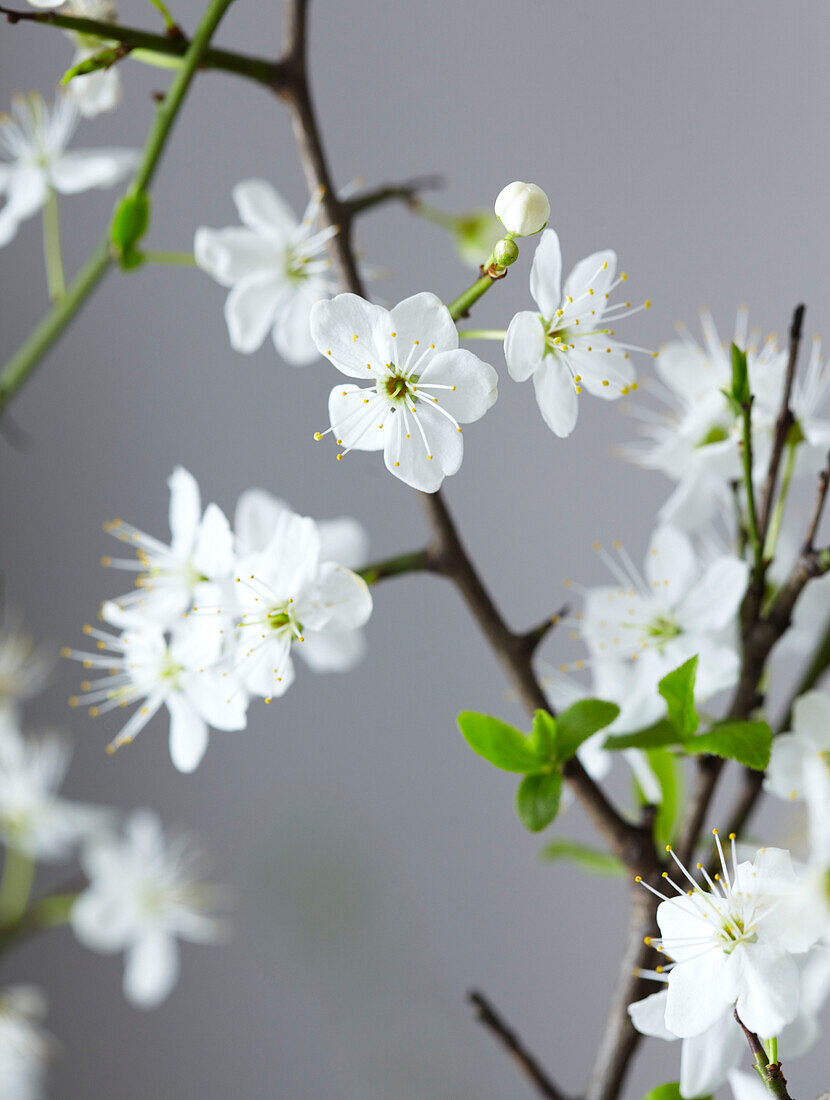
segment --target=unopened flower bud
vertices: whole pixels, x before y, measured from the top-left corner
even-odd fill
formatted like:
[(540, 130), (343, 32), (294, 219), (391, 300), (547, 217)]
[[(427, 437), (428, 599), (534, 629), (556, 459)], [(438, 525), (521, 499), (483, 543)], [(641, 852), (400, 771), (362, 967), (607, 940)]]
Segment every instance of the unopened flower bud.
[(495, 213), (509, 232), (517, 236), (529, 236), (540, 232), (546, 225), (550, 215), (550, 204), (545, 192), (536, 185), (518, 181), (509, 184), (500, 192), (495, 202)]
[(519, 249), (515, 242), (511, 239), (506, 238), (497, 242), (493, 251), (493, 256), (496, 264), (501, 267), (507, 267), (514, 263), (518, 258), (519, 254)]

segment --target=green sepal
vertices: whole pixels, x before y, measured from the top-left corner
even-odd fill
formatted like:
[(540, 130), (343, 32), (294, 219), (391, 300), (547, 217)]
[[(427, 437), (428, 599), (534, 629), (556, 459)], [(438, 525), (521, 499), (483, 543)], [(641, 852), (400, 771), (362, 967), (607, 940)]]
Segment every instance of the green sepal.
[(66, 71), (59, 82), (61, 86), (66, 86), (73, 78), (109, 68), (124, 56), (123, 46), (120, 45), (103, 49), (73, 66)]
[(111, 227), (110, 237), (114, 246), (118, 250), (121, 266), (125, 268), (137, 267), (143, 260), (136, 246), (146, 233), (150, 223), (150, 196), (142, 191), (136, 194), (125, 196), (116, 207)]
[(698, 661), (698, 657), (694, 656), (659, 680), (658, 692), (666, 701), (669, 719), (683, 740), (693, 735), (698, 728), (699, 718), (694, 705), (694, 688)]
[(587, 872), (603, 876), (622, 878), (627, 877), (627, 871), (624, 865), (613, 855), (568, 839), (559, 839), (551, 842), (541, 849), (538, 857), (545, 862), (552, 862), (567, 860), (577, 864)]
[(743, 351), (733, 342), (731, 346), (731, 356), (732, 378), (731, 396), (738, 406), (744, 406), (749, 404), (751, 400), (751, 394), (748, 376), (747, 357), (745, 351)]
[(592, 698), (578, 701), (557, 716), (555, 746), (556, 758), (561, 764), (573, 757), (582, 743), (603, 728), (611, 724), (619, 716), (619, 708), (616, 704)]
[(747, 767), (759, 771), (765, 770), (769, 763), (772, 740), (772, 732), (769, 725), (762, 721), (727, 721), (715, 724), (707, 733), (693, 737), (685, 743), (686, 750), (698, 754), (708, 754), (735, 760)]
[(494, 717), (474, 712), (465, 711), (459, 714), (457, 721), (460, 730), (470, 748), (494, 766), (506, 771), (533, 776), (549, 766), (549, 758), (541, 755), (531, 739), (527, 738), (521, 731)]
[(517, 791), (516, 802), (517, 813), (522, 823), (529, 831), (538, 832), (547, 827), (555, 818), (559, 808), (562, 789), (562, 778), (560, 772), (551, 772), (547, 774), (528, 775), (522, 780)]

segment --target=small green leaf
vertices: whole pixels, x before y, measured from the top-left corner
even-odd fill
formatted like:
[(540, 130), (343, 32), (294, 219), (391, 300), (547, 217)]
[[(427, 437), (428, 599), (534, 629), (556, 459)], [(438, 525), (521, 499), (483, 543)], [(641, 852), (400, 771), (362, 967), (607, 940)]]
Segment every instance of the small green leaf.
[(684, 740), (692, 735), (698, 728), (699, 720), (694, 704), (694, 689), (698, 658), (694, 656), (660, 680), (658, 686), (659, 693), (666, 701), (670, 720)]
[(735, 402), (742, 406), (750, 404), (751, 396), (748, 377), (747, 357), (745, 351), (743, 351), (733, 342), (731, 346), (732, 384), (731, 395)]
[(121, 255), (123, 267), (137, 266), (135, 260), (139, 254), (136, 245), (146, 233), (150, 222), (150, 199), (148, 194), (142, 191), (137, 194), (124, 197), (116, 208), (111, 228), (111, 239)]
[(517, 813), (523, 825), (532, 832), (539, 832), (548, 826), (554, 819), (558, 811), (562, 788), (562, 776), (557, 772), (546, 774), (526, 776), (519, 785), (516, 801)]
[(545, 761), (552, 761), (555, 757), (555, 748), (557, 736), (557, 722), (548, 712), (540, 709), (535, 712), (533, 724), (528, 740), (537, 756)]
[(76, 77), (86, 75), (93, 72), (110, 68), (116, 62), (125, 56), (123, 44), (110, 48), (106, 48), (83, 60), (66, 71), (59, 82), (63, 87)]
[(539, 853), (540, 859), (545, 862), (553, 862), (561, 860), (568, 860), (577, 864), (583, 869), (594, 874), (613, 877), (626, 877), (627, 873), (625, 866), (615, 857), (608, 853), (567, 839), (559, 839), (548, 844)]
[(669, 745), (682, 744), (682, 739), (674, 725), (668, 719), (662, 719), (651, 726), (638, 731), (609, 737), (605, 741), (603, 747), (608, 750), (615, 751), (632, 748), (650, 749)]
[(497, 767), (503, 770), (528, 775), (539, 773), (549, 762), (549, 758), (542, 757), (528, 738), (517, 729), (491, 716), (472, 712), (462, 712), (457, 720), (461, 732), (471, 749)]
[[(656, 1087), (647, 1093), (641, 1100), (682, 1100), (682, 1096), (678, 1082), (671, 1082)], [(704, 1097), (699, 1100), (711, 1100), (711, 1097)]]
[(598, 731), (613, 722), (619, 714), (619, 707), (615, 704), (595, 699), (585, 699), (577, 702), (559, 714), (556, 720), (556, 757), (558, 761), (564, 762), (573, 757), (581, 744)]
[(743, 722), (739, 721), (727, 721), (716, 724), (708, 733), (697, 736), (686, 742), (685, 748), (690, 752), (710, 754), (735, 760), (749, 768), (762, 771), (766, 768), (769, 762), (772, 739), (772, 731), (767, 723), (758, 721)]
[(659, 784), (661, 791), (661, 798), (654, 824), (654, 838), (659, 845), (664, 846), (674, 841), (683, 799), (683, 768), (676, 754), (665, 748), (656, 748), (647, 751), (648, 762)]

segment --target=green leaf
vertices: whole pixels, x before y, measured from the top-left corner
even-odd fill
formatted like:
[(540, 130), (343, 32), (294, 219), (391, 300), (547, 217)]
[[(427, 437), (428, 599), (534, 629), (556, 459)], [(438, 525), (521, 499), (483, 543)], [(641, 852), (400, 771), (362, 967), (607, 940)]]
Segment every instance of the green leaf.
[(670, 720), (684, 740), (696, 732), (699, 720), (694, 704), (694, 689), (698, 657), (694, 656), (660, 680), (658, 686), (659, 693), (666, 701)]
[(573, 757), (581, 744), (598, 731), (613, 722), (619, 714), (619, 707), (615, 704), (595, 699), (585, 699), (577, 702), (558, 715), (556, 722), (556, 760), (564, 762)]
[(558, 839), (546, 845), (539, 854), (540, 859), (546, 862), (555, 862), (561, 860), (568, 860), (577, 864), (583, 869), (591, 873), (613, 877), (626, 877), (627, 873), (625, 866), (613, 855), (567, 839)]
[(122, 267), (136, 267), (141, 261), (136, 245), (146, 233), (150, 222), (150, 199), (148, 194), (142, 191), (137, 194), (124, 197), (116, 208), (111, 228), (111, 240), (121, 254)]
[(733, 342), (731, 346), (732, 384), (731, 394), (735, 402), (742, 406), (750, 404), (751, 396), (748, 377), (747, 355)]
[(540, 709), (535, 712), (533, 725), (528, 739), (538, 757), (546, 761), (552, 761), (555, 757), (555, 748), (557, 736), (557, 721), (546, 711)]
[(714, 725), (709, 732), (695, 737), (686, 743), (687, 750), (696, 753), (705, 753), (735, 760), (749, 768), (762, 771), (766, 768), (769, 762), (772, 738), (772, 731), (767, 723), (758, 721), (725, 721)]
[(612, 736), (605, 740), (603, 747), (608, 750), (615, 751), (632, 748), (650, 749), (669, 745), (682, 744), (682, 739), (674, 725), (668, 719), (662, 719), (653, 725), (644, 729), (630, 733)]
[(122, 44), (109, 48), (105, 48), (68, 69), (61, 79), (60, 84), (64, 86), (77, 76), (81, 76), (101, 70), (110, 68), (113, 64), (126, 55)]
[(683, 799), (683, 769), (680, 761), (675, 754), (667, 749), (658, 748), (647, 751), (648, 762), (661, 788), (661, 798), (654, 824), (654, 838), (657, 844), (663, 846), (674, 841)]
[(542, 757), (530, 740), (519, 730), (491, 716), (472, 712), (462, 712), (457, 720), (461, 732), (471, 749), (497, 767), (506, 771), (529, 775), (538, 774), (549, 762), (550, 757)]
[(558, 811), (562, 788), (562, 777), (557, 771), (548, 774), (528, 775), (521, 782), (517, 792), (516, 805), (518, 815), (523, 825), (532, 832), (539, 832), (548, 826), (554, 819)]

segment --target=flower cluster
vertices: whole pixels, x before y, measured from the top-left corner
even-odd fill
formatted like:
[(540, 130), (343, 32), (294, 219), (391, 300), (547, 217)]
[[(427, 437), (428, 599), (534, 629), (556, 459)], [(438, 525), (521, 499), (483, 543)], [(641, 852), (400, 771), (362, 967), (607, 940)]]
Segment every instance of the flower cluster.
[(87, 704), (93, 717), (118, 708), (137, 707), (110, 744), (111, 750), (130, 742), (163, 706), (170, 715), (170, 757), (181, 772), (196, 769), (207, 747), (210, 730), (243, 730), (251, 696), (262, 696), (266, 702), (285, 693), (294, 679), (293, 652), (299, 653), (314, 671), (347, 671), (363, 656), (362, 630), (372, 611), (372, 599), (365, 581), (343, 562), (357, 565), (365, 553), (365, 536), (355, 521), (343, 519), (317, 525), (259, 489), (244, 493), (237, 506), (234, 529), (215, 503), (202, 510), (199, 488), (192, 475), (179, 466), (170, 477), (169, 545), (119, 520), (105, 525), (108, 531), (136, 552), (136, 559), (104, 557), (104, 565), (137, 573), (134, 591), (104, 603), (99, 616), (113, 631), (86, 625), (85, 633), (96, 640), (98, 653), (65, 649), (62, 653), (105, 675), (82, 684), (82, 693), (70, 700), (71, 705)]

